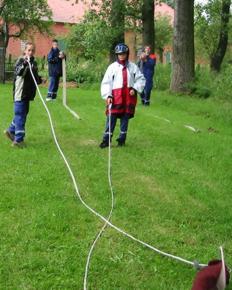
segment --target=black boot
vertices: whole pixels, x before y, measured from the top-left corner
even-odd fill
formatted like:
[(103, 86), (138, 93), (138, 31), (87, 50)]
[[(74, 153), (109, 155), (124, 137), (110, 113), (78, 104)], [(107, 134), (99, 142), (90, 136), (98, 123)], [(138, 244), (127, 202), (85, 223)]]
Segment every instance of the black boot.
[(119, 138), (116, 140), (118, 143), (118, 147), (126, 146), (125, 145), (125, 140), (123, 140)]
[(105, 140), (104, 140), (100, 143), (99, 147), (102, 149), (109, 147), (109, 142)]

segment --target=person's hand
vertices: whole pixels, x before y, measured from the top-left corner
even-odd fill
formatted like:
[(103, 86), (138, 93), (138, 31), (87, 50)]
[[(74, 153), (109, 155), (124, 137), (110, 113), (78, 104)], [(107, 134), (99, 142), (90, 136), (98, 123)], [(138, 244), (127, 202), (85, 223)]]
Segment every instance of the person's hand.
[(27, 65), (28, 63), (29, 60), (30, 62), (30, 56), (29, 58), (26, 54), (24, 57), (24, 65)]
[(113, 98), (112, 97), (108, 97), (107, 100), (107, 105), (109, 105), (113, 103)]
[(64, 59), (65, 57), (64, 51), (63, 53), (62, 50), (59, 54), (59, 58)]
[(147, 55), (145, 54), (147, 53), (142, 52), (140, 56), (140, 58), (142, 61), (146, 60)]
[(134, 89), (131, 89), (130, 91), (130, 95), (133, 96), (135, 96), (136, 93)]

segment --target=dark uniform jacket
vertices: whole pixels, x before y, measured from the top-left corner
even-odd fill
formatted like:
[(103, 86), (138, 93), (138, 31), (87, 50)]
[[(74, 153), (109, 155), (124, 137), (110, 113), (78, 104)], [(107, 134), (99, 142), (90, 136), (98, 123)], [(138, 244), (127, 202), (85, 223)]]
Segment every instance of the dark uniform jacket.
[(56, 49), (52, 48), (49, 53), (47, 58), (48, 62), (49, 76), (52, 77), (61, 77), (62, 75), (62, 59), (60, 58), (59, 57), (60, 50), (58, 48)]
[[(36, 86), (30, 72), (29, 65), (27, 61), (22, 57), (20, 57), (17, 61), (15, 66), (14, 81), (13, 91), (14, 101), (18, 101), (27, 100), (29, 101), (34, 100), (36, 93)], [(40, 84), (42, 81), (41, 77), (38, 75), (38, 71), (37, 64), (33, 56), (32, 58), (31, 56), (30, 61), (31, 67), (36, 80), (37, 84)]]

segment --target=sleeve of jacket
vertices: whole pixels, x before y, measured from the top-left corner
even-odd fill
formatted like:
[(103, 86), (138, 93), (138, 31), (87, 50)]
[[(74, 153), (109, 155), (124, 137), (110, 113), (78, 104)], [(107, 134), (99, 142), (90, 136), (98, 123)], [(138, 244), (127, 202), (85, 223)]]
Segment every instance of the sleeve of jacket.
[(138, 66), (136, 65), (134, 65), (134, 85), (133, 87), (137, 92), (142, 93), (144, 89), (146, 82), (146, 80), (144, 76), (141, 72)]
[(27, 70), (28, 70), (28, 65), (24, 60), (23, 58), (19, 58), (16, 63), (15, 66), (15, 75), (18, 76), (23, 76), (25, 75)]
[(106, 72), (102, 81), (101, 86), (101, 95), (103, 99), (107, 99), (110, 96), (112, 96), (113, 79), (113, 72), (112, 65), (110, 65), (106, 71)]
[(51, 50), (48, 55), (47, 58), (48, 62), (52, 64), (58, 63), (59, 59), (59, 58), (55, 56), (52, 50)]

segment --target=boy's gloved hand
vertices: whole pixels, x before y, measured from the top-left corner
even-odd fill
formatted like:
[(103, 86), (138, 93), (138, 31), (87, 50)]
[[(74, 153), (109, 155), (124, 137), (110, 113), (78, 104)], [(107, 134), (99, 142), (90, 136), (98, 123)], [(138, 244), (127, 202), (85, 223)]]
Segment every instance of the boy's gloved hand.
[(133, 96), (135, 96), (136, 92), (134, 89), (131, 89), (130, 91), (130, 95)]
[(107, 105), (109, 105), (113, 103), (113, 97), (111, 96), (110, 95), (107, 99)]
[(28, 65), (28, 61), (31, 60), (27, 57), (29, 56), (24, 56), (24, 63), (23, 61), (24, 66), (27, 66)]

